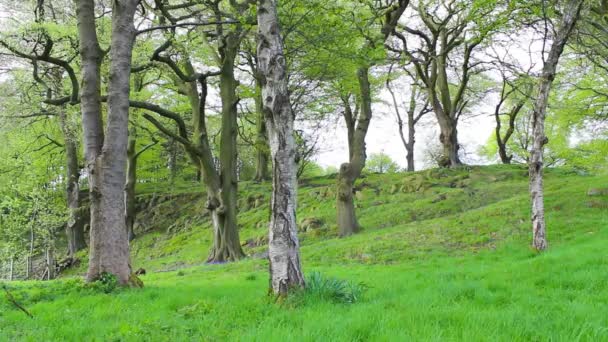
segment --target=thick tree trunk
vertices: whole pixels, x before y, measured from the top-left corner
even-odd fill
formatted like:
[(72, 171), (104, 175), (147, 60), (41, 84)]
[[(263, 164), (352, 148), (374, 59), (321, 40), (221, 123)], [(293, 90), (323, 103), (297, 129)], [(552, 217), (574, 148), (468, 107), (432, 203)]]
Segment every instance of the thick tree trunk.
[(128, 284), (131, 273), (129, 257), (129, 247), (125, 216), (124, 188), (126, 179), (126, 171), (130, 82), (131, 58), (135, 35), (133, 24), (135, 10), (139, 0), (114, 0), (112, 11), (111, 61), (108, 94), (108, 111), (106, 131), (106, 137), (101, 153), (96, 156), (95, 162), (96, 166), (94, 171), (98, 173), (99, 181), (96, 185), (98, 189), (98, 196), (101, 218), (100, 224), (91, 227), (92, 240), (87, 278), (90, 282), (97, 279), (105, 272), (114, 274), (122, 285)]
[(78, 161), (78, 152), (77, 139), (72, 129), (69, 125), (66, 115), (67, 115), (65, 108), (60, 108), (59, 117), (61, 129), (64, 137), (66, 158), (66, 188), (68, 211), (68, 221), (66, 225), (66, 233), (68, 245), (68, 256), (72, 257), (80, 250), (86, 248), (84, 229), (84, 222), (80, 208), (80, 192), (79, 181), (80, 175)]
[(238, 33), (231, 32), (226, 35), (223, 41), (221, 51), (222, 63), (220, 77), (220, 94), (222, 105), (221, 138), (220, 143), (220, 190), (217, 195), (220, 199), (220, 206), (212, 210), (212, 214), (214, 225), (214, 241), (208, 262), (219, 262), (236, 261), (246, 256), (241, 247), (237, 224), (237, 201), (238, 189), (237, 166), (238, 157), (237, 152), (237, 138), (238, 132), (237, 113), (238, 98), (236, 94), (237, 82), (234, 75), (234, 65), (240, 42), (240, 38)]
[(448, 117), (444, 117), (438, 120), (440, 127), (440, 136), (439, 138), (443, 148), (443, 158), (439, 161), (439, 165), (443, 167), (454, 167), (462, 165), (458, 154), (459, 148), (457, 133), (457, 121)]
[(544, 64), (543, 71), (539, 83), (539, 93), (534, 105), (533, 118), (533, 143), (530, 154), (529, 170), (530, 180), (530, 193), (532, 208), (533, 247), (537, 250), (541, 251), (547, 248), (546, 227), (544, 212), (543, 167), (543, 158), (544, 146), (548, 141), (544, 129), (546, 109), (548, 102), (552, 83), (555, 77), (559, 59), (576, 22), (579, 16), (583, 0), (569, 0), (563, 14), (561, 25), (558, 29), (548, 56)]
[(136, 140), (135, 133), (133, 130), (129, 135), (127, 150), (127, 175), (124, 194), (125, 198), (125, 214), (128, 242), (132, 241), (136, 236), (133, 228), (134, 226), (136, 214), (135, 189), (137, 178), (137, 163)]
[(303, 287), (305, 283), (301, 267), (296, 219), (297, 193), (296, 167), (295, 157), (296, 151), (293, 127), (294, 118), (289, 100), (286, 63), (283, 51), (283, 43), (280, 33), (275, 0), (260, 0), (258, 10), (258, 53), (259, 68), (263, 78), (262, 87), (263, 108), (268, 129), (273, 171), (273, 189), (271, 203), (271, 218), (269, 233), (270, 286), (273, 294), (281, 296), (287, 295), (290, 289)]

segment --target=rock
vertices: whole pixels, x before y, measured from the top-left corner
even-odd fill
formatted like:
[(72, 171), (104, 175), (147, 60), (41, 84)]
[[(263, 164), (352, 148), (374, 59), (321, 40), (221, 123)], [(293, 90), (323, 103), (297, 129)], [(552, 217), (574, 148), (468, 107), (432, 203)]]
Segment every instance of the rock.
[(390, 194), (394, 194), (398, 192), (399, 190), (399, 188), (397, 184), (396, 184), (392, 185), (392, 186), (389, 191)]
[(258, 208), (262, 206), (264, 204), (264, 200), (263, 197), (259, 197), (255, 200), (254, 207), (254, 208)]
[(592, 201), (587, 202), (587, 207), (591, 208), (604, 209), (608, 209), (608, 202), (607, 202), (596, 200)]
[(251, 257), (255, 259), (268, 259), (269, 255), (268, 250), (264, 250), (266, 251), (259, 252), (252, 255)]
[(253, 248), (258, 247), (264, 245), (268, 243), (268, 237), (265, 235), (257, 238), (253, 238), (246, 240), (246, 242), (241, 246), (246, 247)]
[(298, 230), (302, 232), (306, 232), (321, 228), (324, 224), (324, 221), (321, 219), (313, 217), (309, 218), (306, 218), (301, 221), (299, 225), (299, 229)]
[(588, 196), (608, 196), (608, 188), (591, 188), (593, 189), (589, 189), (587, 193)]
[(447, 198), (446, 194), (440, 194), (439, 196), (431, 201), (433, 203), (437, 203), (441, 201), (446, 200)]

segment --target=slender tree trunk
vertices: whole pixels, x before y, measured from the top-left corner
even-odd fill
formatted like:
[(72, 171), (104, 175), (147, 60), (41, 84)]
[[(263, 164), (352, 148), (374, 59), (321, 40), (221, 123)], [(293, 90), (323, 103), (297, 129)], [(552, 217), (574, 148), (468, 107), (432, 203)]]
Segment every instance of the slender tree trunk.
[(129, 135), (127, 150), (127, 175), (125, 189), (125, 212), (127, 231), (128, 240), (131, 241), (136, 237), (133, 227), (135, 222), (136, 211), (135, 200), (135, 189), (137, 178), (136, 169), (137, 171), (137, 161), (136, 142), (135, 131), (133, 130)]
[(9, 281), (13, 281), (14, 279), (14, 256), (12, 256), (10, 260), (9, 267)]
[(55, 278), (55, 260), (53, 251), (52, 247), (47, 247), (46, 252), (46, 260), (47, 276), (47, 280), (51, 280)]
[(93, 0), (77, 0), (77, 16), (79, 35), (79, 46), (82, 68), (82, 81), (81, 106), (85, 156), (87, 175), (89, 187), (90, 209), (90, 233), (89, 256), (90, 260), (87, 281), (95, 281), (101, 272), (97, 261), (102, 241), (100, 233), (103, 226), (100, 201), (101, 197), (100, 172), (97, 162), (97, 158), (101, 152), (104, 138), (101, 110), (100, 85), (100, 66), (103, 55), (98, 43), (95, 22), (95, 5)]
[(66, 233), (68, 245), (68, 256), (72, 257), (80, 250), (86, 248), (84, 229), (84, 222), (80, 208), (80, 192), (79, 181), (80, 175), (78, 161), (78, 152), (77, 139), (68, 122), (66, 111), (64, 107), (60, 108), (59, 119), (65, 143), (66, 161), (66, 187), (68, 210), (68, 221), (66, 227)]
[(408, 120), (408, 133), (409, 141), (406, 146), (407, 172), (414, 172), (415, 170), (414, 154), (415, 136), (415, 125), (413, 121), (411, 116)]
[(297, 233), (296, 213), (297, 185), (295, 156), (296, 152), (293, 125), (294, 118), (289, 100), (286, 64), (283, 49), (283, 43), (280, 33), (275, 0), (260, 0), (258, 10), (258, 58), (260, 71), (264, 78), (262, 89), (263, 107), (268, 129), (272, 161), (273, 177), (273, 189), (271, 203), (271, 220), (269, 230), (270, 285), (272, 293), (285, 297), (291, 288), (302, 288), (305, 284), (301, 266)]
[(237, 118), (237, 107), (239, 99), (236, 94), (237, 83), (234, 73), (234, 65), (240, 42), (239, 33), (232, 32), (227, 34), (223, 40), (221, 51), (222, 63), (220, 77), (220, 94), (222, 105), (222, 114), (220, 148), (220, 190), (218, 194), (221, 200), (221, 205), (212, 211), (214, 226), (214, 244), (207, 262), (217, 262), (236, 261), (246, 256), (241, 247), (237, 224), (237, 199), (238, 189), (237, 166), (238, 157), (237, 152), (237, 137), (238, 133)]
[(546, 226), (544, 212), (543, 169), (543, 154), (544, 146), (548, 141), (544, 129), (546, 109), (548, 102), (552, 83), (555, 77), (558, 63), (563, 50), (579, 16), (583, 0), (569, 0), (563, 14), (561, 25), (558, 29), (548, 56), (544, 64), (543, 71), (539, 83), (539, 93), (534, 105), (533, 118), (533, 144), (531, 149), (529, 166), (530, 184), (530, 192), (532, 208), (533, 247), (539, 251), (545, 250), (548, 246), (546, 236)]
[(255, 147), (256, 153), (255, 174), (254, 181), (261, 182), (269, 179), (268, 162), (269, 157), (268, 154), (269, 149), (268, 142), (267, 132), (263, 110), (262, 96), (261, 91), (261, 85), (258, 84), (258, 91), (261, 93), (255, 98), (257, 115), (256, 122), (256, 134), (257, 132)]

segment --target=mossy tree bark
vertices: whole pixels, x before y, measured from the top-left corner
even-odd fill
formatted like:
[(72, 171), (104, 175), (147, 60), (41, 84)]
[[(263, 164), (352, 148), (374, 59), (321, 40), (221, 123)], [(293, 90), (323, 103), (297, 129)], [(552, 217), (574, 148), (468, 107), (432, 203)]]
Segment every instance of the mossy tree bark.
[(271, 218), (269, 233), (270, 289), (275, 295), (286, 296), (291, 289), (304, 287), (305, 283), (301, 267), (296, 217), (297, 183), (297, 168), (295, 159), (296, 149), (294, 135), (294, 116), (291, 109), (288, 88), (288, 76), (277, 14), (276, 4), (275, 0), (259, 0), (257, 17), (258, 21), (258, 44), (257, 51), (262, 88), (263, 110), (268, 131), (271, 154), (273, 175), (272, 180), (273, 188), (271, 202)]
[(559, 59), (578, 19), (582, 6), (583, 0), (569, 0), (565, 7), (560, 26), (557, 30), (550, 50), (547, 58), (544, 63), (542, 74), (539, 83), (538, 97), (536, 99), (534, 106), (532, 120), (533, 121), (532, 130), (533, 142), (530, 155), (529, 169), (530, 181), (530, 193), (532, 208), (532, 213), (531, 217), (533, 232), (533, 240), (532, 244), (535, 249), (539, 251), (545, 250), (548, 245), (546, 235), (546, 224), (544, 214), (543, 163), (543, 159), (544, 145), (549, 141), (545, 135), (545, 123), (546, 109), (548, 102), (552, 83), (555, 77)]

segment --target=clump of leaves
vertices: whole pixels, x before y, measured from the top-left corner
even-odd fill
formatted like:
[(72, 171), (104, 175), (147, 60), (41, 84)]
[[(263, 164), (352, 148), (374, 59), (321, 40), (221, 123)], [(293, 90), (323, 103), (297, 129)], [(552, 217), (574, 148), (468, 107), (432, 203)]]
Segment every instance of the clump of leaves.
[(117, 277), (113, 274), (107, 272), (103, 272), (97, 281), (93, 283), (91, 287), (105, 293), (110, 293), (117, 289), (118, 285), (119, 285)]
[(361, 300), (368, 287), (367, 285), (361, 282), (358, 283), (350, 281), (325, 276), (318, 272), (312, 272), (306, 280), (306, 286), (303, 290), (296, 292), (287, 299), (287, 303), (294, 305), (319, 302), (328, 302), (340, 304), (353, 304)]

